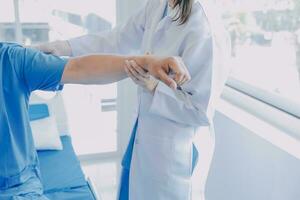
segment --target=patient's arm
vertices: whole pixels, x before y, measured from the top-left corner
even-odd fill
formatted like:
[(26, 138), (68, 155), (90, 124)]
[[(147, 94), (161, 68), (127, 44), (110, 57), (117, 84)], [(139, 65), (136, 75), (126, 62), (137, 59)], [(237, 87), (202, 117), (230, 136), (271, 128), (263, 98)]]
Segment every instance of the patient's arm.
[(92, 55), (88, 56), (80, 57), (70, 59), (67, 64), (64, 71), (62, 79), (62, 83), (66, 84), (70, 83), (75, 84), (105, 84), (110, 83), (121, 80), (127, 77), (125, 72), (123, 68), (123, 64), (128, 57), (115, 56), (111, 55)]
[[(91, 55), (89, 56), (79, 57), (70, 59), (67, 64), (65, 68), (61, 82), (65, 84), (69, 83), (78, 84), (105, 84), (110, 83), (121, 80), (127, 77), (124, 64), (126, 60), (134, 60), (147, 71), (154, 76), (164, 82), (169, 86), (176, 89), (177, 83), (183, 80), (188, 80), (190, 76), (186, 69), (185, 65), (177, 59), (173, 57), (161, 57), (161, 58), (153, 56), (133, 56), (125, 57), (127, 56), (105, 55)], [(176, 75), (173, 81), (168, 75), (171, 71), (176, 74)]]

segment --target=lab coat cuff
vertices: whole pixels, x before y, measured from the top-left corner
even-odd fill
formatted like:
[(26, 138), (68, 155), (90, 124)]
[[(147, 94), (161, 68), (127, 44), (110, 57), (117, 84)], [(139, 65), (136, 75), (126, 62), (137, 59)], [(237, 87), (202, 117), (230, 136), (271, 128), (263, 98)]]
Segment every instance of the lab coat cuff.
[(155, 92), (154, 97), (160, 94), (157, 93), (163, 93), (175, 99), (176, 99), (176, 97), (175, 90), (172, 89), (162, 82), (159, 82), (156, 88)]
[[(176, 96), (175, 91), (162, 82), (159, 82), (155, 90), (149, 111), (151, 113), (162, 114), (163, 116), (163, 112), (162, 107), (163, 105), (166, 101), (165, 97), (170, 98), (171, 102), (177, 102), (176, 103), (178, 107), (183, 107), (184, 105), (184, 103), (179, 101), (178, 103)], [(172, 100), (173, 98), (173, 101)]]
[[(183, 103), (184, 104), (189, 108), (193, 109), (193, 106), (191, 102), (192, 100), (192, 96), (189, 94), (185, 92), (180, 90), (176, 90), (172, 89), (165, 84), (161, 82), (160, 81), (156, 89), (156, 92), (159, 92), (164, 94), (174, 99), (179, 102)], [(154, 94), (157, 95), (159, 94)]]
[[(180, 95), (181, 91), (174, 90), (170, 88), (166, 85), (164, 83), (160, 82), (157, 87), (154, 94), (149, 111), (150, 113), (160, 115), (177, 122), (186, 124), (194, 126), (206, 126), (210, 124), (206, 112), (201, 109), (196, 109), (187, 103), (185, 99)], [(189, 98), (188, 96), (184, 98)]]

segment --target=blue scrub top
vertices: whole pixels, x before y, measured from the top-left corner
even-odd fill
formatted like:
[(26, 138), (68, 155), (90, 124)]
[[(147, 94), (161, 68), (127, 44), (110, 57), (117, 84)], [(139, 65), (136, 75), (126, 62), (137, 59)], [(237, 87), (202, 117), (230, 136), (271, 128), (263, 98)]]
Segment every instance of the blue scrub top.
[(36, 50), (24, 48), (16, 44), (8, 43), (0, 43), (0, 192), (16, 186), (18, 186), (33, 178), (39, 179), (39, 165), (36, 151), (34, 145), (30, 125), (28, 111), (28, 103), (31, 92), (35, 90), (55, 90), (59, 89), (61, 79), (67, 60), (51, 55), (47, 55)]

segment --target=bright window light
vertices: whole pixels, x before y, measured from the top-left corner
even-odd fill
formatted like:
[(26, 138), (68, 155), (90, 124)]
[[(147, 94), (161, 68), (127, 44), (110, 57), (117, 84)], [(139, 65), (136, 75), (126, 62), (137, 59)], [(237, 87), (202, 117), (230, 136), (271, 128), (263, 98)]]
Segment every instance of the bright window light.
[(231, 36), (232, 44), (233, 70), (231, 75), (233, 78), (248, 84), (251, 87), (258, 88), (265, 91), (265, 95), (275, 94), (289, 101), (298, 102), (300, 108), (300, 84), (299, 80), (300, 74), (300, 0), (240, 0), (236, 1), (230, 0), (221, 0), (217, 1), (225, 11), (223, 16), (228, 30)]

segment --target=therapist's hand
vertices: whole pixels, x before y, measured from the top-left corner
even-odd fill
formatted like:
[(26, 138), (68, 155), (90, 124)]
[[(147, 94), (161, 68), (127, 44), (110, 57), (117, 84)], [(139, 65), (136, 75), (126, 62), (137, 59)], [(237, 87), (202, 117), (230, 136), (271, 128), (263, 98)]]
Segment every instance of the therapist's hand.
[(145, 56), (145, 61), (144, 65), (140, 65), (147, 71), (152, 75), (159, 80), (160, 80), (166, 84), (173, 89), (176, 89), (178, 85), (179, 86), (185, 83), (191, 79), (191, 77), (186, 67), (181, 58), (177, 57), (159, 57), (150, 55), (146, 55), (148, 56)]
[(159, 81), (152, 76), (134, 61), (132, 60), (130, 61), (125, 61), (125, 70), (127, 74), (135, 83), (143, 88), (147, 91), (154, 93)]

